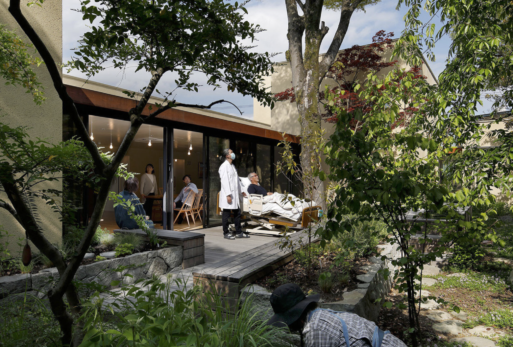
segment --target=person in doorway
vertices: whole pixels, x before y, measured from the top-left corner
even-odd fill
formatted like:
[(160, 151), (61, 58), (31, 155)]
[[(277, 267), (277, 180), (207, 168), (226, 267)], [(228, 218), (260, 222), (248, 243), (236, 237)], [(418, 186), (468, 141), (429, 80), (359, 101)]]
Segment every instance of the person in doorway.
[[(185, 186), (181, 191), (180, 193), (174, 201), (174, 209), (178, 209), (182, 207), (186, 200), (190, 192), (192, 191), (196, 194), (198, 194), (198, 190), (197, 186), (193, 183), (191, 182), (191, 178), (188, 174), (183, 177), (183, 181), (185, 185)], [(183, 220), (183, 214), (181, 214), (178, 219), (176, 223), (181, 224)]]
[[(225, 149), (222, 153), (223, 163), (219, 169), (219, 174), (221, 181), (221, 191), (219, 197), (219, 207), (223, 209), (222, 216), (222, 222), (224, 237), (225, 239), (232, 240), (236, 238), (250, 238), (247, 234), (242, 232), (241, 223), (242, 188), (237, 172), (233, 163), (236, 157), (231, 149)], [(229, 232), (228, 225), (228, 221), (232, 213), (234, 214), (234, 220), (236, 231), (236, 235), (234, 236)]]
[[(139, 184), (137, 178), (133, 177), (126, 180), (124, 184), (124, 190), (120, 194), (125, 201), (130, 201), (133, 206), (135, 206), (135, 215), (141, 215), (146, 216), (146, 220), (150, 219), (149, 218), (146, 213), (135, 192), (137, 191)], [(124, 229), (138, 229), (140, 228), (134, 219), (130, 218), (128, 213), (124, 206), (119, 205), (114, 208), (115, 210), (115, 216), (116, 222), (119, 228)]]
[(267, 192), (266, 189), (259, 185), (259, 176), (254, 172), (253, 172), (248, 175), (248, 177), (251, 183), (248, 188), (248, 193), (250, 194), (269, 195), (273, 195), (273, 193), (271, 192)]
[(158, 192), (157, 178), (154, 174), (154, 166), (151, 164), (147, 164), (145, 171), (141, 178), (141, 191), (143, 206), (146, 213), (151, 219), (154, 199), (146, 197), (150, 196), (155, 196), (155, 193)]
[(290, 330), (301, 334), (301, 346), (312, 347), (407, 347), (404, 343), (387, 331), (383, 332), (372, 322), (353, 313), (341, 312), (318, 308), (319, 294), (306, 296), (298, 285), (289, 283), (276, 288), (269, 299), (275, 314), (269, 319), (268, 324), (275, 326), (287, 326)]

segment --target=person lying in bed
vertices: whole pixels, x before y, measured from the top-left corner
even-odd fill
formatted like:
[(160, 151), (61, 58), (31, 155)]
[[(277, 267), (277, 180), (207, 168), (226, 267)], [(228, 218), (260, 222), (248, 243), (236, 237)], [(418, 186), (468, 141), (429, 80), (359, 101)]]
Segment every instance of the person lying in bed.
[(250, 194), (269, 195), (273, 195), (273, 193), (271, 192), (267, 192), (259, 183), (259, 176), (254, 172), (253, 172), (248, 175), (248, 177), (251, 183), (248, 188), (248, 193)]

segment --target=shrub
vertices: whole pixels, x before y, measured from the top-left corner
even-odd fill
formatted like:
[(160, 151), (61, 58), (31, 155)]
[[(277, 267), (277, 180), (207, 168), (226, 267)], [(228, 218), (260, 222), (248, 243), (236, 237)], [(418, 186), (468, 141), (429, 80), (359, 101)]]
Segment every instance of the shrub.
[[(346, 232), (342, 234), (335, 239), (333, 241), (337, 247), (344, 249), (352, 248), (356, 250), (355, 256), (361, 257), (362, 256), (366, 256), (375, 252), (377, 246), (387, 235), (387, 227), (381, 220), (375, 219), (376, 220), (362, 221), (357, 221), (352, 224), (352, 228), (350, 232)], [(346, 217), (351, 220), (352, 216)], [(348, 247), (350, 245), (353, 247)]]
[(94, 261), (96, 262), (105, 260), (108, 259), (102, 256), (99, 255), (95, 257)]
[(171, 284), (153, 280), (138, 281), (133, 285), (126, 287), (125, 295), (120, 295), (112, 305), (114, 317), (107, 325), (103, 314), (111, 312), (98, 294), (84, 305), (85, 311), (83, 317), (85, 328), (85, 338), (81, 347), (102, 346), (191, 346), (208, 346), (212, 347), (231, 346), (257, 346), (268, 347), (291, 346), (286, 340), (288, 335), (283, 329), (271, 327), (258, 319), (261, 315), (253, 311), (252, 297), (239, 302), (240, 308), (234, 319), (225, 315), (225, 306), (217, 293), (211, 293), (200, 287), (186, 288), (181, 280), (175, 280), (178, 290), (173, 290)]
[(92, 245), (96, 245), (103, 244), (102, 240), (103, 241), (104, 241), (109, 237), (106, 237), (106, 235), (110, 235), (110, 231), (108, 229), (104, 229), (100, 227), (102, 226), (98, 226), (94, 236), (93, 237), (91, 244)]
[(133, 254), (133, 250), (134, 250), (133, 246), (134, 245), (126, 243), (128, 244), (121, 244), (116, 247), (115, 252), (115, 256), (118, 257), (129, 255)]
[(331, 273), (329, 272), (324, 272), (319, 275), (318, 283), (321, 290), (325, 293), (330, 293), (334, 285), (334, 281)]
[(129, 233), (120, 233), (118, 234), (114, 234), (114, 244), (119, 245), (124, 244), (128, 244), (132, 245), (133, 249), (140, 249), (144, 242), (144, 240), (140, 235)]
[(482, 260), (485, 255), (485, 251), (480, 244), (472, 245), (460, 246), (455, 243), (453, 250), (453, 255), (449, 258), (448, 262), (449, 266), (455, 267), (461, 269), (475, 269), (481, 264)]

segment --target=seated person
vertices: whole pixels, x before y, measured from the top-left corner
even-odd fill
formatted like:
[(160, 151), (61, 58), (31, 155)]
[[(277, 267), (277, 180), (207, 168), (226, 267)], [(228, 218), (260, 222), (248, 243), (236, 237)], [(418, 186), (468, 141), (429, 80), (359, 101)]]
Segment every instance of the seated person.
[[(191, 183), (191, 179), (189, 175), (185, 175), (183, 178), (183, 183), (184, 181), (185, 186), (181, 191), (180, 193), (174, 201), (174, 209), (180, 209), (183, 205), (183, 204), (186, 200), (191, 189), (194, 193), (198, 194), (198, 190), (197, 186), (193, 183)], [(182, 223), (183, 219), (183, 215), (182, 213), (176, 223), (178, 224)]]
[[(140, 203), (139, 199), (135, 193), (139, 186), (139, 181), (134, 177), (126, 180), (124, 184), (124, 190), (120, 194), (125, 201), (130, 201), (135, 207), (135, 215), (142, 215), (146, 217), (145, 219), (148, 220), (149, 218), (146, 214), (142, 204)], [(115, 219), (118, 226), (123, 229), (140, 229), (140, 228), (134, 219), (130, 218), (126, 209), (124, 206), (119, 205), (114, 208), (115, 210)]]
[(254, 172), (253, 172), (248, 175), (248, 177), (251, 183), (248, 188), (248, 193), (250, 194), (269, 195), (273, 195), (273, 193), (271, 192), (267, 192), (264, 188), (259, 185), (259, 176)]

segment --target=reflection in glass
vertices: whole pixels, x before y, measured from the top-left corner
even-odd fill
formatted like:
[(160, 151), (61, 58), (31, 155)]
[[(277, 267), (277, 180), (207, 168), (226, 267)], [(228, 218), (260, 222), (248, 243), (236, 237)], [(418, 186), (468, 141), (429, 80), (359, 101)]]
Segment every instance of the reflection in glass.
[(272, 168), (271, 170), (271, 146), (267, 145), (257, 144), (256, 149), (257, 147), (256, 154), (256, 173), (258, 174), (260, 181), (260, 185), (269, 192), (273, 191), (272, 190), (271, 183)]
[(236, 141), (236, 150), (235, 148), (236, 160), (233, 162), (237, 170), (239, 177), (247, 177), (250, 172), (255, 172), (254, 163), (254, 157), (255, 153), (254, 153), (253, 147), (249, 142), (243, 141)]
[[(276, 192), (280, 193), (284, 193), (289, 190), (288, 189), (288, 179), (285, 174), (281, 173), (281, 171), (278, 175), (275, 171), (274, 190)], [(275, 167), (277, 167), (277, 164), (281, 162), (282, 160), (283, 153), (285, 149), (281, 145), (280, 147), (276, 146), (274, 148), (274, 159)]]
[(207, 198), (209, 209), (209, 224), (221, 222), (221, 216), (216, 213), (217, 207), (217, 196), (221, 188), (220, 178), (218, 170), (224, 159), (222, 155), (222, 151), (229, 148), (229, 140), (215, 137), (209, 137), (209, 151), (208, 155), (209, 159), (209, 193)]

